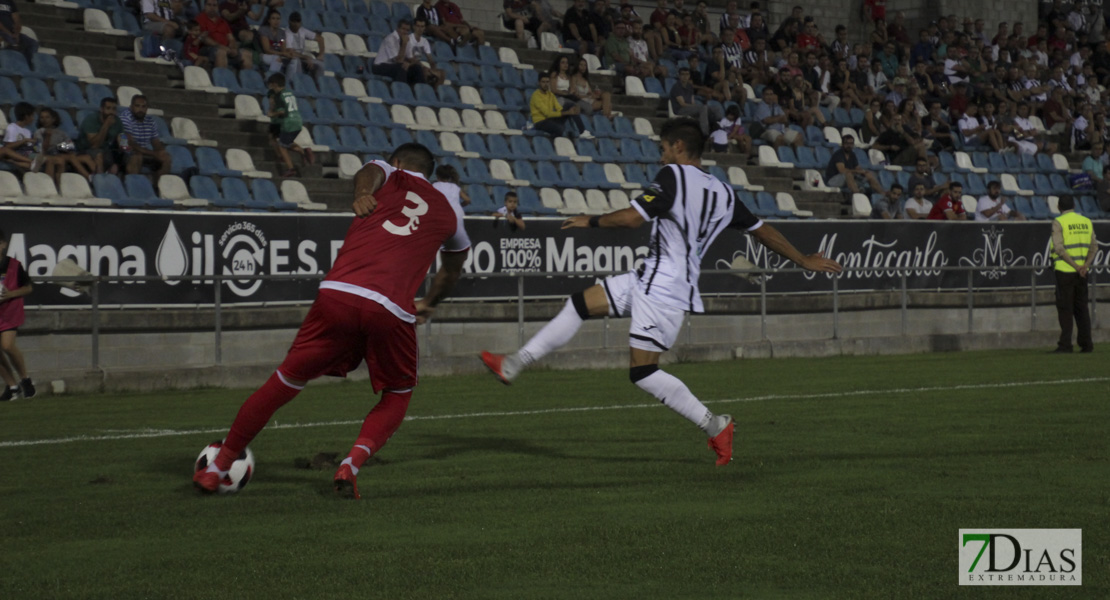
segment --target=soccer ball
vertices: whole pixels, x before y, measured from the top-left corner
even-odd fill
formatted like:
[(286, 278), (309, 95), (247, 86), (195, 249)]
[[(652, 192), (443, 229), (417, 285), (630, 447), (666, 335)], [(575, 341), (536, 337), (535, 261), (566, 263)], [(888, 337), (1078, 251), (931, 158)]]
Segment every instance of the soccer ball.
[[(250, 449), (246, 448), (232, 464), (227, 474), (221, 481), (217, 491), (221, 494), (228, 494), (237, 492), (247, 485), (253, 476), (255, 463), (254, 456)], [(204, 470), (214, 461), (222, 446), (222, 440), (217, 440), (206, 446), (197, 457), (195, 464), (195, 473)]]

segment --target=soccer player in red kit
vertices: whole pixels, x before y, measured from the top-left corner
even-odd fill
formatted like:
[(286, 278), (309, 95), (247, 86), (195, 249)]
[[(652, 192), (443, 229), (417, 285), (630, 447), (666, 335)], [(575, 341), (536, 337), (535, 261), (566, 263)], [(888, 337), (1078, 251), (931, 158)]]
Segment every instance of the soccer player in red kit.
[[(365, 359), (375, 393), (382, 392), (381, 400), (368, 414), (352, 448), (334, 476), (335, 490), (346, 497), (360, 498), (356, 480), (359, 468), (373, 454), (379, 452), (403, 421), (417, 378), (418, 353), (415, 324), (424, 322), (453, 287), (461, 273), (470, 245), (463, 223), (463, 213), (428, 182), (434, 167), (434, 156), (422, 145), (411, 143), (397, 147), (387, 162), (375, 161), (366, 164), (355, 177), (354, 220), (347, 233), (343, 245), (284, 361), (266, 383), (246, 400), (235, 419), (216, 459), (205, 469), (194, 474), (194, 485), (203, 492), (215, 492), (231, 465), (280, 407), (292, 400), (309, 381), (323, 375), (345, 376)], [(417, 302), (413, 299), (438, 252), (442, 263), (426, 296)]]

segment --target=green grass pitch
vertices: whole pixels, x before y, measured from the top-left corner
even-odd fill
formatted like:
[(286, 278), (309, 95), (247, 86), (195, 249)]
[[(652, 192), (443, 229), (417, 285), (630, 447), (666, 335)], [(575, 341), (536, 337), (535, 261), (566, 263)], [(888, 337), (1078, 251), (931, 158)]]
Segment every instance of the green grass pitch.
[[(361, 502), (338, 500), (329, 489), (332, 472), (299, 468), (296, 461), (323, 452), (346, 452), (373, 401), (368, 384), (310, 385), (251, 445), (258, 461), (255, 479), (235, 497), (199, 497), (190, 486), (192, 461), (205, 444), (223, 435), (249, 389), (54, 397), (0, 404), (0, 598), (357, 598), (632, 599), (711, 598), (1110, 598), (1110, 438), (1107, 421), (1110, 378), (1104, 354), (1051, 356), (1029, 350), (885, 357), (753, 360), (667, 366), (716, 412), (733, 414), (738, 424), (733, 464), (717, 469), (700, 431), (627, 382), (627, 371), (531, 371), (508, 389), (487, 376), (426, 377), (417, 389), (405, 425), (360, 474)], [(962, 588), (957, 585), (959, 528), (1082, 528), (1084, 585), (1080, 588)]]

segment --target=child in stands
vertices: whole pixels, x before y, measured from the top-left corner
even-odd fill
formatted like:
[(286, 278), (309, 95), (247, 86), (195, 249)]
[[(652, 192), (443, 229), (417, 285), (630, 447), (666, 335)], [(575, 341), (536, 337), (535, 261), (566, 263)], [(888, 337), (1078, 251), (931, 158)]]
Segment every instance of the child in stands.
[(303, 125), (296, 98), (285, 86), (286, 81), (284, 75), (275, 72), (266, 82), (269, 90), (270, 109), (268, 115), (271, 119), (270, 133), (271, 141), (285, 168), (282, 177), (293, 177), (297, 175), (288, 151), (301, 154), (305, 165), (313, 165), (313, 155), (311, 149), (298, 146), (294, 141), (300, 132)]

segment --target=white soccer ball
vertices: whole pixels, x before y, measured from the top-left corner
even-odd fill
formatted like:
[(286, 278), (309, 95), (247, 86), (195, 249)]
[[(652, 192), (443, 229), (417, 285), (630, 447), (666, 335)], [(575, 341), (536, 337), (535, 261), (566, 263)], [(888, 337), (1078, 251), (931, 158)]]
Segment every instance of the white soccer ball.
[[(254, 456), (250, 449), (246, 448), (232, 464), (227, 474), (220, 483), (217, 491), (221, 494), (228, 494), (237, 492), (247, 485), (253, 476), (255, 464)], [(195, 466), (195, 473), (204, 470), (214, 461), (222, 446), (222, 441), (215, 441), (204, 448), (196, 459)]]

